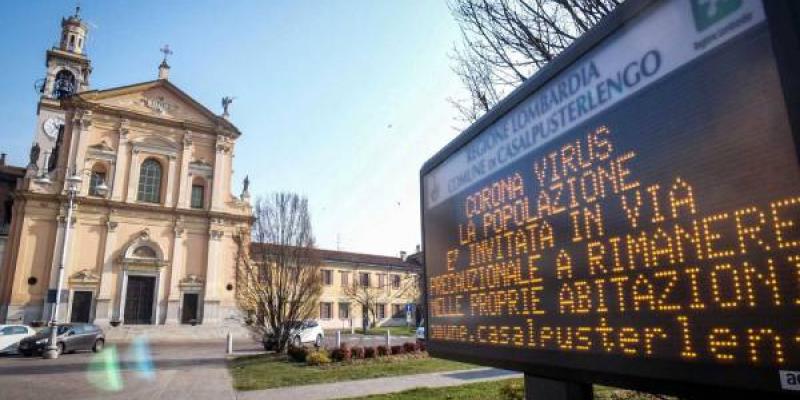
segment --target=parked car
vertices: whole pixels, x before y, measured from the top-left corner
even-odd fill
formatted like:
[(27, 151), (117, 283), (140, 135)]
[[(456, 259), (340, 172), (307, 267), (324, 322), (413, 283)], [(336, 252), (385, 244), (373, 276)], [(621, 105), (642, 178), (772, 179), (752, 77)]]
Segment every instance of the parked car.
[(27, 337), (35, 335), (36, 331), (31, 327), (23, 325), (0, 325), (0, 353), (16, 353), (18, 350), (18, 346), (19, 342)]
[[(74, 352), (80, 350), (90, 350), (97, 352), (101, 351), (104, 347), (105, 339), (103, 331), (97, 326), (92, 324), (63, 324), (57, 326), (57, 346), (59, 354)], [(36, 335), (23, 339), (19, 344), (19, 352), (26, 356), (30, 356), (34, 353), (41, 353), (46, 350), (52, 328), (48, 327), (40, 331)]]
[[(289, 338), (290, 344), (296, 347), (300, 347), (305, 343), (312, 343), (317, 347), (322, 347), (324, 338), (324, 331), (317, 321), (309, 320), (303, 321), (290, 321), (285, 324), (290, 330)], [(277, 337), (272, 333), (268, 333), (262, 339), (265, 350), (273, 350), (277, 342)]]
[(416, 330), (416, 340), (419, 341), (424, 342), (426, 338), (425, 335), (425, 321), (423, 318), (420, 323)]

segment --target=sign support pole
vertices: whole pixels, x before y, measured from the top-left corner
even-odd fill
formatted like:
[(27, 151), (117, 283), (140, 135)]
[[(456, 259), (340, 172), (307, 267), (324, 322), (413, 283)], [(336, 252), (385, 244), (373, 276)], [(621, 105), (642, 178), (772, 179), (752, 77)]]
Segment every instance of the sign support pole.
[(581, 383), (576, 382), (550, 379), (532, 375), (526, 373), (524, 376), (525, 400), (593, 400), (593, 392), (591, 384)]

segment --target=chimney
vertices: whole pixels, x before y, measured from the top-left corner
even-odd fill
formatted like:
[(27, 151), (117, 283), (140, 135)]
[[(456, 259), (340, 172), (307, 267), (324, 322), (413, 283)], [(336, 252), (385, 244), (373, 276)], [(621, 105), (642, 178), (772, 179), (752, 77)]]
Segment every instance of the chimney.
[(5, 166), (6, 164), (6, 153), (0, 153), (0, 166)]
[(420, 253), (421, 251), (421, 245), (419, 244), (417, 244), (415, 250), (416, 253)]
[(400, 259), (403, 261), (407, 260), (406, 259), (406, 253), (407, 255), (406, 251), (400, 251)]

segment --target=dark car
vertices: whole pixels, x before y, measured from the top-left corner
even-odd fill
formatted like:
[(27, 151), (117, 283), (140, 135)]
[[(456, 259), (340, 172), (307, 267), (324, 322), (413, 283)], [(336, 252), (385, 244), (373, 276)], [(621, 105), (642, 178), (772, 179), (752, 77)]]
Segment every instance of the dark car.
[[(103, 331), (97, 326), (92, 324), (64, 324), (57, 326), (57, 346), (59, 354), (74, 352), (80, 350), (91, 350), (95, 352), (101, 351), (104, 345), (105, 339)], [(40, 331), (35, 335), (24, 339), (19, 343), (18, 351), (25, 356), (29, 356), (35, 353), (41, 353), (45, 351), (48, 345), (51, 329), (52, 328), (48, 327)]]

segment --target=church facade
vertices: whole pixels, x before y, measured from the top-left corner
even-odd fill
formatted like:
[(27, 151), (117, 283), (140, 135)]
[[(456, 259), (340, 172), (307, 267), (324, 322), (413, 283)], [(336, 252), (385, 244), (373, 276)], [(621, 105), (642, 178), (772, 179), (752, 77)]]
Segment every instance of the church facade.
[[(236, 317), (235, 261), (240, 240), (246, 244), (252, 215), (246, 185), (239, 196), (232, 195), (233, 154), (240, 132), (227, 118), (228, 99), (222, 101), (226, 112), (218, 116), (170, 82), (166, 53), (156, 80), (103, 90), (93, 90), (89, 83), (92, 67), (84, 48), (88, 29), (77, 13), (63, 20), (59, 46), (46, 51), (46, 78), (42, 81), (33, 146), (23, 182), (16, 192), (8, 245), (0, 278), (0, 321), (47, 321), (53, 313), (62, 249), (66, 254), (58, 321), (89, 322), (100, 324), (219, 324)], [(71, 222), (67, 220), (69, 181), (77, 185)]]

